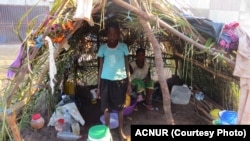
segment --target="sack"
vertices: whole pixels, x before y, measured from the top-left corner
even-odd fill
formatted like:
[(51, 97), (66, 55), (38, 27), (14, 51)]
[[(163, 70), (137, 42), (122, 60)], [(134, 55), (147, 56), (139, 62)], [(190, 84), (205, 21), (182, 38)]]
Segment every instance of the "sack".
[(219, 43), (220, 36), (223, 30), (224, 24), (225, 23), (217, 23), (212, 21), (212, 20), (204, 18), (199, 18), (190, 16), (186, 16), (186, 18), (191, 25), (203, 36), (206, 38), (210, 38), (209, 37), (213, 39), (216, 43)]
[[(151, 79), (156, 82), (158, 81), (158, 75), (156, 71), (156, 68), (154, 67), (150, 69), (150, 71)], [(170, 69), (166, 67), (165, 66), (163, 70), (164, 72), (162, 77), (166, 80), (172, 76), (172, 73)]]

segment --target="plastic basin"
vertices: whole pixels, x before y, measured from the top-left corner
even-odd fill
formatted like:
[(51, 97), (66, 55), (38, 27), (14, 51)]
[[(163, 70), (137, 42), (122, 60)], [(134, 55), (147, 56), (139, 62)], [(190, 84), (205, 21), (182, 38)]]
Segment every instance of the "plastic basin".
[[(137, 100), (135, 99), (131, 99), (131, 101), (130, 106), (124, 108), (123, 111), (123, 115), (125, 116), (130, 115), (133, 111), (137, 103)], [(112, 112), (117, 113), (119, 112), (115, 110), (111, 110), (113, 111)]]
[[(118, 127), (119, 126), (118, 115), (117, 113), (110, 113), (110, 129), (113, 129)], [(101, 124), (105, 124), (105, 119), (103, 114), (100, 118), (100, 121), (103, 123)]]
[(221, 111), (219, 113), (220, 120), (222, 125), (235, 125), (237, 122), (237, 112), (233, 111), (225, 110)]
[(137, 101), (138, 100), (135, 99), (131, 100), (131, 102), (130, 106), (124, 108), (123, 115), (125, 116), (130, 115), (133, 111), (137, 103)]

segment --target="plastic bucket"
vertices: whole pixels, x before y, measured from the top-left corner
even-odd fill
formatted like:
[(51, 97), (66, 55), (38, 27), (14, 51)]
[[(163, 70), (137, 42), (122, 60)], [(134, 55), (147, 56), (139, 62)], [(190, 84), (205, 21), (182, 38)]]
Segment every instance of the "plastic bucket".
[(221, 111), (219, 113), (220, 120), (222, 125), (233, 125), (237, 124), (237, 112), (233, 111), (225, 110)]
[(89, 130), (88, 133), (88, 137), (87, 141), (110, 141), (111, 139), (111, 135), (108, 127), (104, 125), (94, 125), (96, 126), (92, 126)]

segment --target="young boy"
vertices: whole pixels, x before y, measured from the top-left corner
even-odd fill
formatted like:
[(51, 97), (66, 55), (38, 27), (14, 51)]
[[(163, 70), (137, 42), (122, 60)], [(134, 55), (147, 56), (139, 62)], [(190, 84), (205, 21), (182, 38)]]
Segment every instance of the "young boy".
[(127, 140), (127, 136), (123, 133), (123, 111), (125, 100), (126, 93), (130, 93), (131, 91), (130, 76), (128, 58), (129, 53), (127, 45), (124, 43), (119, 42), (119, 38), (120, 34), (119, 25), (116, 23), (109, 23), (106, 29), (107, 31), (107, 43), (101, 45), (98, 51), (97, 55), (99, 58), (100, 64), (98, 82), (98, 88), (97, 93), (101, 99), (101, 108), (104, 112), (105, 122), (106, 126), (110, 126), (110, 110), (118, 110), (119, 126), (119, 132), (122, 139)]

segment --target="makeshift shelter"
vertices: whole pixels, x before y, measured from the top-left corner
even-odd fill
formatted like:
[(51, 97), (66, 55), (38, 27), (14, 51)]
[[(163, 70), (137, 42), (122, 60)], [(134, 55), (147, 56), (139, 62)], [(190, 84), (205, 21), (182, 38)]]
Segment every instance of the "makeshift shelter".
[[(232, 107), (228, 101), (232, 103), (238, 97), (237, 89), (239, 85), (242, 86), (239, 104), (239, 124), (249, 124), (249, 110), (248, 83), (248, 68), (240, 66), (241, 59), (237, 56), (246, 57), (244, 53), (248, 51), (248, 44), (243, 43), (250, 38), (237, 23), (228, 24), (218, 23), (209, 20), (186, 15), (186, 13), (169, 2), (164, 0), (154, 1), (139, 1), (131, 0), (127, 1), (119, 0), (108, 1), (92, 0), (80, 0), (76, 1), (70, 0), (56, 0), (50, 12), (38, 28), (29, 30), (25, 39), (23, 39), (19, 54), (14, 63), (10, 66), (8, 74), (10, 81), (4, 92), (1, 108), (3, 113), (1, 118), (4, 122), (7, 118), (12, 131), (18, 131), (16, 124), (16, 113), (20, 112), (23, 108), (35, 98), (47, 93), (53, 96), (60, 92), (60, 85), (68, 77), (72, 77), (73, 84), (78, 83), (77, 75), (85, 79), (83, 85), (89, 85), (94, 84), (95, 79), (90, 77), (97, 74), (98, 62), (95, 55), (99, 45), (105, 41), (105, 37), (103, 31), (106, 22), (113, 20), (119, 22), (122, 28), (122, 41), (127, 43), (131, 52), (131, 59), (133, 59), (133, 53), (136, 48), (141, 47), (145, 47), (147, 51), (147, 55), (152, 61), (152, 67), (155, 67), (163, 98), (165, 115), (167, 118), (166, 124), (174, 124), (171, 110), (169, 88), (165, 78), (161, 77), (164, 73), (164, 67), (174, 66), (172, 70), (174, 75), (180, 75), (189, 86), (196, 86), (197, 91), (201, 90), (207, 93), (220, 99), (217, 101), (229, 100), (221, 105)], [(239, 65), (238, 69), (244, 69), (244, 76), (237, 70), (234, 77), (233, 73), (235, 66)], [(233, 84), (229, 88), (221, 90), (226, 83)], [(20, 140), (20, 134), (14, 133), (15, 140)], [(237, 33), (243, 35), (232, 39)], [(239, 49), (244, 48), (242, 52), (237, 52), (239, 43)], [(230, 92), (230, 97), (224, 94), (220, 95), (223, 91), (229, 95)], [(208, 76), (211, 80), (204, 76), (204, 70)], [(79, 74), (80, 69), (86, 75)], [(35, 19), (30, 23), (31, 28)], [(217, 89), (212, 85), (217, 84)], [(201, 80), (205, 78), (206, 82)], [(67, 74), (68, 70), (71, 75)], [(240, 77), (241, 85), (238, 77)]]

